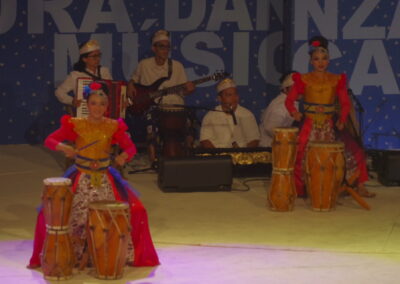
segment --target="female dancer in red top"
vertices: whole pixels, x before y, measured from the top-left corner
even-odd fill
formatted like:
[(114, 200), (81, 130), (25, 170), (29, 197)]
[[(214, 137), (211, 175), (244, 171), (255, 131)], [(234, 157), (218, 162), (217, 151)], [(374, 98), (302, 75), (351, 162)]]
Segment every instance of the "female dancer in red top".
[[(309, 41), (310, 47), (310, 62), (313, 68), (311, 72), (304, 74), (297, 73), (293, 74), (294, 85), (288, 94), (285, 104), (289, 112), (296, 121), (301, 121), (303, 117), (293, 103), (303, 94), (304, 110), (305, 119), (299, 135), (296, 162), (294, 171), (296, 188), (298, 196), (305, 196), (304, 183), (304, 175), (303, 164), (306, 153), (307, 145), (309, 141), (334, 141), (337, 137), (345, 143), (346, 169), (346, 180), (353, 182), (352, 177), (356, 176), (357, 189), (362, 196), (367, 197), (371, 197), (375, 196), (364, 188), (364, 183), (368, 178), (365, 157), (362, 150), (356, 143), (344, 130), (346, 121), (351, 108), (351, 103), (348, 95), (346, 78), (345, 74), (334, 74), (327, 71), (329, 64), (329, 60), (328, 41), (323, 36), (316, 36)], [(333, 119), (337, 111), (336, 102), (340, 104), (340, 108), (336, 124)], [(334, 125), (339, 134), (335, 134)]]
[[(121, 200), (129, 203), (132, 230), (127, 262), (135, 266), (154, 266), (160, 264), (152, 241), (148, 225), (147, 213), (144, 207), (129, 184), (121, 177), (118, 171), (110, 167), (110, 152), (112, 144), (117, 144), (123, 149), (122, 153), (115, 157), (115, 162), (121, 166), (135, 155), (136, 147), (126, 133), (127, 127), (122, 120), (115, 120), (104, 117), (108, 102), (107, 96), (101, 84), (95, 82), (90, 85), (86, 92), (89, 114), (88, 118), (73, 118), (65, 115), (61, 120), (61, 127), (46, 138), (44, 145), (53, 150), (61, 151), (68, 157), (75, 158), (75, 164), (67, 170), (64, 176), (70, 178), (72, 182), (74, 195), (70, 223), (70, 232), (76, 259), (81, 260), (83, 255), (87, 236), (86, 227), (88, 204), (93, 201), (106, 200)], [(40, 210), (36, 226), (33, 253), (28, 267), (33, 268), (41, 265), (40, 257), (45, 237), (45, 226), (43, 212)], [(66, 140), (73, 141), (76, 145), (72, 147), (62, 142)]]
[(320, 36), (312, 38), (309, 42), (311, 48), (310, 53), (310, 62), (313, 67), (311, 72), (304, 74), (295, 73), (293, 76), (294, 84), (286, 99), (285, 104), (289, 112), (297, 122), (303, 119), (303, 114), (298, 111), (294, 104), (296, 99), (302, 94), (304, 103), (304, 113), (305, 119), (299, 135), (296, 162), (294, 171), (296, 188), (298, 196), (305, 196), (303, 173), (303, 161), (305, 157), (306, 147), (309, 141), (335, 141), (335, 135), (333, 117), (335, 113), (335, 102), (337, 98), (341, 107), (341, 111), (335, 126), (340, 130), (343, 130), (350, 108), (350, 103), (347, 91), (346, 76), (343, 74), (339, 75), (328, 72), (329, 60), (328, 43), (326, 39)]

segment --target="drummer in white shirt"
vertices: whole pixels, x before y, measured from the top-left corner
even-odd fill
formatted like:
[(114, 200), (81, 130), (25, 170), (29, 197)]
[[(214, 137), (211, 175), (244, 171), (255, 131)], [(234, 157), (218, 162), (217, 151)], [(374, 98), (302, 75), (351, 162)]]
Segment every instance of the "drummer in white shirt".
[(239, 95), (234, 81), (228, 78), (220, 82), (217, 86), (218, 98), (220, 105), (216, 107), (214, 111), (209, 111), (203, 119), (200, 132), (200, 141), (201, 147), (208, 148), (256, 147), (258, 146), (260, 137), (256, 120), (253, 114), (247, 109), (239, 105)]
[(292, 77), (293, 72), (290, 72), (283, 75), (280, 80), (281, 84), (281, 92), (276, 98), (272, 100), (268, 106), (263, 112), (261, 116), (260, 125), (260, 134), (261, 136), (259, 145), (262, 147), (270, 147), (274, 136), (273, 129), (277, 127), (289, 127), (293, 125), (294, 120), (287, 110), (285, 106), (285, 102), (287, 94), (291, 87), (294, 83)]
[[(78, 62), (74, 63), (73, 70), (67, 77), (58, 87), (55, 92), (56, 96), (61, 103), (73, 106), (75, 108), (79, 107), (81, 101), (77, 99), (75, 94), (77, 82), (77, 78), (84, 77), (89, 77), (95, 80), (112, 80), (112, 76), (108, 68), (101, 66), (100, 63), (102, 54), (100, 50), (100, 46), (96, 40), (91, 40), (86, 42), (81, 45), (79, 50), (80, 56)], [(68, 95), (73, 92), (74, 96)]]

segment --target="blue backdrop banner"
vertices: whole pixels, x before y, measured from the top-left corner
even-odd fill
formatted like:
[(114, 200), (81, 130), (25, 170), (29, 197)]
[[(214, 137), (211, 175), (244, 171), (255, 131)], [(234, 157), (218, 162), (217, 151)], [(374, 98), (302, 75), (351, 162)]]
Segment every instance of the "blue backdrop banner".
[[(57, 100), (53, 91), (65, 78), (79, 55), (78, 44), (91, 39), (98, 39), (102, 48), (102, 65), (109, 67), (112, 71), (113, 78), (117, 80), (128, 80), (140, 59), (151, 55), (150, 48), (150, 36), (158, 29), (166, 29), (171, 32), (172, 44), (171, 57), (183, 62), (190, 80), (210, 75), (216, 71), (223, 70), (231, 73), (239, 88), (242, 105), (251, 109), (258, 118), (261, 111), (277, 93), (278, 79), (282, 70), (282, 43), (283, 5), (281, 1), (243, 0), (228, 0), (206, 1), (188, 0), (184, 1), (170, 0), (125, 1), (121, 0), (32, 0), (18, 1), (0, 0), (0, 35), (1, 39), (0, 68), (0, 122), (3, 133), (0, 137), (0, 144), (25, 143), (41, 143), (44, 137), (59, 125), (59, 119), (64, 112), (63, 107)], [(198, 86), (195, 93), (187, 97), (187, 105), (214, 107), (217, 103), (214, 82), (210, 82)], [(135, 141), (143, 139), (143, 135), (139, 120), (128, 120)], [(196, 115), (200, 121), (205, 112), (199, 111)]]
[[(252, 110), (258, 119), (261, 112), (277, 94), (279, 77), (285, 62), (291, 62), (293, 69), (303, 72), (309, 71), (307, 39), (316, 34), (322, 34), (330, 40), (331, 72), (347, 74), (350, 88), (364, 110), (361, 114), (364, 142), (368, 148), (381, 149), (400, 149), (400, 130), (396, 123), (399, 117), (400, 99), (399, 95), (400, 57), (398, 50), (400, 41), (400, 1), (358, 0), (205, 0), (149, 0), (145, 1), (103, 0), (0, 0), (0, 123), (2, 132), (0, 144), (31, 143), (41, 143), (46, 135), (59, 125), (59, 119), (65, 111), (54, 95), (54, 90), (65, 78), (79, 57), (78, 44), (91, 39), (97, 39), (102, 47), (102, 64), (110, 69), (115, 80), (128, 80), (140, 59), (150, 56), (150, 37), (158, 29), (166, 29), (171, 32), (172, 42), (171, 56), (183, 63), (191, 80), (210, 75), (221, 69), (231, 73), (239, 88), (242, 105)], [(214, 81), (200, 85), (186, 100), (188, 105), (211, 107), (217, 104)], [(127, 119), (135, 141), (143, 141), (144, 133), (140, 120)], [(287, 16), (291, 16), (292, 24), (285, 26)], [(198, 111), (197, 116), (200, 121), (205, 111)], [(282, 44), (288, 32), (290, 40)], [(287, 46), (291, 46), (291, 52), (283, 50)], [(289, 13), (284, 13), (284, 7), (289, 8)], [(293, 58), (284, 58), (285, 53)]]

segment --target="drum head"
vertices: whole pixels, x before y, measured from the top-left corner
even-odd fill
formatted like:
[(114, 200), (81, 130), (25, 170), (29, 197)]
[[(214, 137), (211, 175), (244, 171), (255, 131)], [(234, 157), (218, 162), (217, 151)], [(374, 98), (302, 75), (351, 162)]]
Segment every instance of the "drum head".
[(169, 112), (181, 112), (185, 111), (185, 109), (183, 105), (180, 107), (180, 106), (164, 104), (160, 104), (158, 107), (159, 112), (160, 111)]
[(95, 201), (97, 202), (92, 202), (89, 204), (89, 208), (91, 209), (100, 210), (121, 210), (129, 208), (129, 207), (128, 203), (123, 202), (119, 201)]
[(277, 127), (272, 130), (275, 132), (295, 132), (297, 133), (299, 129), (295, 127)]
[(44, 185), (49, 186), (67, 186), (71, 185), (71, 179), (62, 177), (50, 177), (52, 178), (47, 178), (43, 180)]
[(344, 149), (344, 145), (342, 142), (338, 142), (332, 141), (334, 142), (324, 141), (313, 141), (308, 144), (308, 147), (323, 148), (337, 148)]

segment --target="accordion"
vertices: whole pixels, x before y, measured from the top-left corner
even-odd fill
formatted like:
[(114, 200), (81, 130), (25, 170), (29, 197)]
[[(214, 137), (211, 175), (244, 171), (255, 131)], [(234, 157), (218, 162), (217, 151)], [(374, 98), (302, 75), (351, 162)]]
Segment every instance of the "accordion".
[[(96, 81), (101, 83), (107, 86), (108, 90), (108, 108), (105, 114), (106, 117), (117, 119), (118, 118), (125, 118), (125, 110), (126, 90), (126, 81), (102, 80), (96, 80)], [(88, 77), (82, 77), (77, 79), (76, 90), (76, 95), (78, 100), (81, 100), (81, 104), (76, 110), (76, 117), (88, 117), (88, 112), (87, 103), (83, 96), (84, 88), (95, 80)]]

